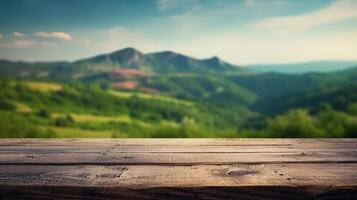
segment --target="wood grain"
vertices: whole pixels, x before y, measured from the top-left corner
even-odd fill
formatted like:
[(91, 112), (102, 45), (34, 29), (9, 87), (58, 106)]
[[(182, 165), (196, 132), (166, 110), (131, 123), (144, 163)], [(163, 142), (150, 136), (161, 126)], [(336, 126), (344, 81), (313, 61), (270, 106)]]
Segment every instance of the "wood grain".
[(303, 152), (301, 153), (102, 153), (62, 153), (40, 154), (33, 153), (25, 154), (0, 154), (0, 164), (42, 164), (46, 165), (65, 164), (74, 164), (72, 165), (89, 164), (96, 165), (100, 164), (104, 165), (117, 164), (121, 165), (126, 164), (135, 165), (157, 164), (164, 165), (182, 165), (205, 164), (207, 165), (218, 164), (251, 163), (249, 164), (260, 163), (341, 163), (346, 163), (357, 162), (357, 153), (353, 152), (330, 152), (326, 153), (320, 152), (316, 152), (312, 153), (308, 152)]
[[(223, 197), (227, 195), (231, 197), (235, 196), (244, 199), (261, 199), (266, 196), (272, 199), (281, 199), (294, 197), (298, 194), (300, 199), (325, 196), (334, 192), (345, 191), (334, 197), (356, 197), (357, 179), (355, 171), (357, 164), (334, 164), (330, 165), (320, 164), (271, 164), (243, 165), (231, 165), (209, 166), (205, 165), (189, 166), (81, 166), (31, 166), (19, 165), (0, 167), (0, 185), (6, 185), (0, 189), (0, 194), (4, 196), (16, 194), (28, 195), (37, 198), (49, 196), (54, 199), (69, 198), (77, 199), (87, 195), (94, 199), (98, 196), (102, 198), (107, 197), (108, 193), (117, 197), (126, 198), (152, 198), (159, 194), (163, 197), (181, 199), (197, 198), (202, 199)], [(130, 190), (130, 196), (126, 196), (126, 190)], [(62, 188), (63, 192), (59, 192), (56, 188)], [(58, 196), (51, 197), (52, 192)], [(48, 193), (49, 187), (51, 192)]]
[[(24, 165), (0, 165), (0, 184), (5, 185), (23, 185), (74, 186), (94, 186), (117, 187), (143, 188), (154, 187), (196, 187), (219, 186), (227, 186), (231, 187), (240, 186), (308, 186), (331, 187), (329, 186), (344, 187), (357, 185), (357, 175), (355, 171), (357, 168), (357, 163), (322, 164), (318, 163), (316, 164), (313, 163), (309, 164), (244, 164), (220, 165), (169, 166), (145, 165), (111, 165), (107, 166), (97, 165), (72, 165), (68, 166), (58, 165), (54, 166), (32, 165), (31, 167)], [(21, 175), (27, 175), (22, 178)]]
[(357, 139), (172, 139), (117, 139), (113, 140), (107, 139), (94, 140), (84, 139), (6, 139), (0, 141), (0, 199), (357, 199)]

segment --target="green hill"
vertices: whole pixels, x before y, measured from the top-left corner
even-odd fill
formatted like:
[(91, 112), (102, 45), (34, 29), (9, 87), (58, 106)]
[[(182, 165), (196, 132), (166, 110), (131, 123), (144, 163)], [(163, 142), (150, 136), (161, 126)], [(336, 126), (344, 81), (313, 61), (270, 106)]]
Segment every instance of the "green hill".
[[(215, 57), (201, 60), (169, 51), (144, 54), (132, 48), (127, 48), (115, 52), (71, 62), (30, 63), (0, 60), (0, 99), (1, 137), (179, 137), (346, 137), (356, 137), (355, 131), (357, 92), (357, 68), (351, 68), (335, 72), (325, 73), (286, 74), (280, 73), (257, 73), (230, 64)], [(338, 131), (333, 131), (327, 125), (327, 121), (337, 127)], [(24, 129), (23, 134), (19, 132), (20, 128)]]

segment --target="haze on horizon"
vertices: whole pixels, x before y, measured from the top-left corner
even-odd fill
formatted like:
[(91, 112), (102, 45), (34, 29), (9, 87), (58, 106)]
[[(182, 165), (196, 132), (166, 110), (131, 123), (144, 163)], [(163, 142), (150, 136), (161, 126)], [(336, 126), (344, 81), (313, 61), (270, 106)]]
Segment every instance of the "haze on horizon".
[(99, 0), (90, 0), (86, 1), (76, 0), (69, 1), (53, 0), (0, 0), (0, 58), (15, 60), (42, 61), (65, 60), (74, 60), (98, 54), (106, 53), (127, 47), (133, 47), (145, 53), (159, 51), (170, 50), (199, 58), (218, 56), (223, 59), (234, 64), (277, 63), (302, 62), (316, 60), (357, 60), (357, 1), (353, 0), (247, 0), (154, 0), (150, 1), (124, 0), (108, 0), (104, 2)]

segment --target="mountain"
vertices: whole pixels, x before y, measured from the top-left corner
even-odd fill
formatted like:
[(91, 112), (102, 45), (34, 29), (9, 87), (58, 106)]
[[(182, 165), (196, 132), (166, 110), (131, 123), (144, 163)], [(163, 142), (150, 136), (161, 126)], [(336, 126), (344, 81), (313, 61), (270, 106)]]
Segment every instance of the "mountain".
[(133, 48), (126, 48), (107, 54), (100, 55), (93, 57), (89, 58), (80, 60), (73, 63), (71, 64), (74, 65), (84, 65), (82, 64), (91, 65), (101, 65), (111, 67), (133, 67), (133, 68), (137, 67), (141, 65), (145, 62), (145, 55), (139, 51)]
[(303, 73), (314, 72), (322, 72), (324, 73), (329, 72), (333, 72), (357, 66), (357, 61), (314, 61), (312, 62), (293, 63), (283, 64), (272, 64), (252, 65), (248, 65), (247, 67), (252, 70), (259, 72), (273, 72), (289, 74)]
[(145, 54), (133, 48), (127, 48), (111, 53), (77, 61), (72, 65), (90, 65), (96, 69), (100, 66), (108, 69), (117, 68), (128, 68), (143, 69), (148, 70), (154, 72), (186, 72), (209, 71), (211, 70), (217, 72), (230, 71), (238, 71), (239, 68), (220, 60), (216, 57), (213, 58), (200, 60), (184, 55), (170, 51), (166, 51), (153, 53)]
[(234, 73), (240, 73), (247, 70), (240, 67), (232, 65), (215, 57), (207, 59), (197, 59), (170, 51), (167, 51), (145, 54), (133, 48), (126, 48), (107, 54), (105, 54), (83, 59), (73, 62), (47, 62), (40, 63), (18, 62), (14, 62), (6, 60), (0, 60), (0, 74), (9, 76), (25, 78), (46, 78), (62, 80), (77, 79), (85, 79), (98, 76), (102, 77), (103, 73), (107, 73), (114, 70), (127, 68), (141, 70), (156, 73), (175, 73), (179, 72), (192, 73), (196, 73), (200, 72), (207, 73), (225, 73), (229, 72)]

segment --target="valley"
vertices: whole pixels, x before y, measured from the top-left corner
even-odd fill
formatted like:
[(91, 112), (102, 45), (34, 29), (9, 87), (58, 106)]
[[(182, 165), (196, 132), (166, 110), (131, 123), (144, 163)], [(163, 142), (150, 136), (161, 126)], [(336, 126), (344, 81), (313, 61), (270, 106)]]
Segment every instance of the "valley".
[(337, 71), (325, 73), (314, 72), (291, 74), (272, 72), (263, 72), (230, 64), (216, 57), (205, 59), (197, 59), (169, 51), (145, 54), (133, 48), (126, 48), (109, 54), (105, 54), (73, 62), (54, 62), (44, 63), (14, 62), (0, 59), (0, 137), (110, 137), (115, 138), (148, 137), (152, 138), (163, 137), (173, 138), (178, 137), (357, 137), (357, 66)]

